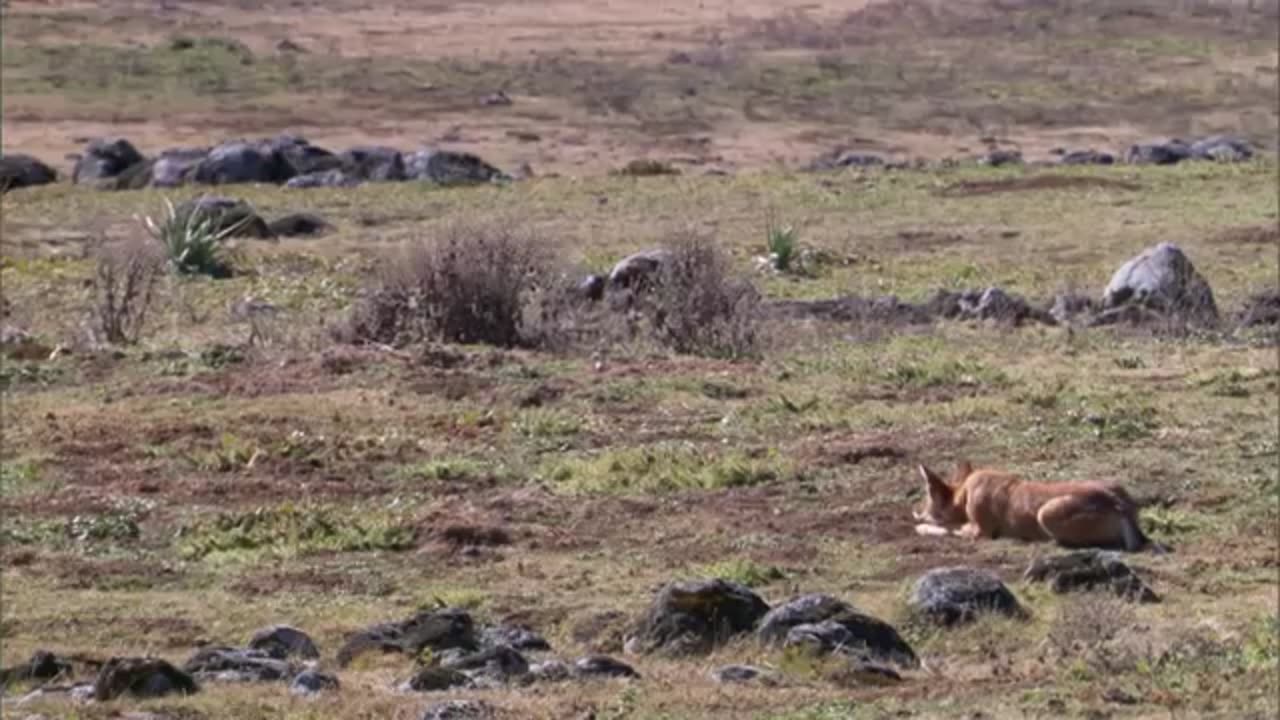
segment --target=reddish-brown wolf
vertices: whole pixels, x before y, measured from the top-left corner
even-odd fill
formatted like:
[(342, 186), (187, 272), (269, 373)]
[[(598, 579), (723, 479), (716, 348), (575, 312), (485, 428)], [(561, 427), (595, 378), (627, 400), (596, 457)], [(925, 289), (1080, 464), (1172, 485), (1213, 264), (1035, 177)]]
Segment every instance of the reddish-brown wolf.
[(1131, 552), (1147, 549), (1165, 553), (1165, 548), (1151, 541), (1142, 531), (1138, 521), (1138, 505), (1123, 488), (1115, 484), (1096, 482), (1073, 482), (1047, 483), (1027, 481), (1012, 473), (986, 468), (976, 470), (966, 461), (961, 463), (949, 480), (945, 480), (923, 465), (917, 467), (926, 484), (927, 494), (921, 509), (912, 514), (921, 523), (916, 529), (921, 535), (953, 535), (971, 538), (1005, 538), (1029, 541), (1055, 541), (1062, 546), (1121, 549)]

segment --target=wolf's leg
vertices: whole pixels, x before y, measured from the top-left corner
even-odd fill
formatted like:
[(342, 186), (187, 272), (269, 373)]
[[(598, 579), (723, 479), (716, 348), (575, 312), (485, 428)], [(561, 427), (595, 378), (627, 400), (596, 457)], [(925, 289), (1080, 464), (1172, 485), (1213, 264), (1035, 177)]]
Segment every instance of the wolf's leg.
[(1037, 514), (1037, 520), (1047, 535), (1062, 545), (1070, 547), (1124, 547), (1126, 543), (1125, 519), (1122, 514), (1111, 508), (1103, 506), (1086, 496), (1070, 495), (1056, 498), (1044, 504)]

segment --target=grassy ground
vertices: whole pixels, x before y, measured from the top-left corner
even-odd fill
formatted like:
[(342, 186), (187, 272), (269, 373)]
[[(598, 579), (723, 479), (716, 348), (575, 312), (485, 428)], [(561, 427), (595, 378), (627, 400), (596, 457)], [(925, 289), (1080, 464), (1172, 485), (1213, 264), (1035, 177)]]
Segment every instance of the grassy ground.
[[(612, 346), (600, 371), (586, 351), (558, 354), (461, 348), (457, 364), (332, 346), (320, 325), (340, 318), (377, 253), (456, 219), (494, 210), (562, 241), (565, 257), (595, 268), (690, 224), (714, 232), (744, 273), (764, 244), (763, 206), (805, 219), (801, 243), (843, 257), (811, 278), (759, 278), (769, 294), (816, 298), (846, 291), (921, 298), (934, 288), (1000, 284), (1038, 299), (1068, 285), (1095, 295), (1121, 260), (1158, 239), (1179, 242), (1211, 281), (1226, 313), (1277, 276), (1275, 234), (1274, 163), (1073, 171), (986, 171), (640, 180), (541, 180), (504, 188), (436, 192), (405, 186), (306, 195), (306, 207), (333, 219), (339, 230), (323, 239), (246, 244), (243, 277), (164, 284), (144, 341), (120, 351), (5, 363), (5, 662), (42, 647), (95, 654), (152, 652), (181, 661), (197, 642), (237, 642), (268, 622), (300, 624), (331, 654), (347, 632), (441, 599), (489, 617), (530, 621), (564, 653), (618, 649), (618, 632), (661, 582), (680, 576), (723, 575), (751, 582), (772, 602), (798, 591), (831, 591), (887, 619), (900, 620), (907, 583), (929, 567), (968, 562), (999, 571), (1034, 612), (1031, 622), (995, 621), (955, 634), (909, 630), (930, 667), (893, 688), (843, 688), (794, 669), (785, 689), (719, 689), (702, 675), (718, 661), (789, 662), (744, 644), (691, 662), (638, 660), (644, 683), (486, 694), (514, 712), (556, 718), (593, 707), (600, 717), (951, 717), (979, 709), (994, 717), (1102, 712), (1118, 717), (1268, 713), (1275, 711), (1276, 355), (1261, 336), (1162, 338), (1126, 330), (1005, 329), (951, 323), (913, 329), (799, 324), (774, 327), (764, 358), (739, 364), (668, 355), (651, 347)], [(1094, 599), (1068, 602), (1018, 580), (1027, 561), (1047, 548), (997, 541), (976, 546), (913, 536), (909, 507), (920, 495), (912, 460), (947, 466), (965, 456), (1046, 478), (1117, 477), (1152, 504), (1143, 516), (1151, 535), (1178, 548), (1170, 557), (1141, 557), (1165, 603), (1126, 610)], [(130, 233), (132, 213), (156, 210), (159, 195), (48, 188), (6, 197), (4, 285), (11, 319), (51, 344), (70, 341), (84, 317), (92, 264), (74, 240), (47, 254), (59, 207), (92, 221), (107, 238)], [(392, 663), (343, 673), (347, 692), (318, 704), (287, 700), (278, 688), (218, 688), (192, 700), (162, 702), (214, 717), (410, 716), (424, 701), (385, 690), (408, 666)], [(249, 293), (284, 309), (267, 347), (241, 348), (249, 329), (230, 320), (226, 306)], [(471, 556), (460, 554), (439, 535), (448, 524), (504, 528), (514, 542)], [(268, 215), (301, 208), (297, 194), (237, 188)], [(1056, 188), (1029, 175), (1091, 179)], [(1120, 191), (1102, 184), (1117, 179), (1141, 188)], [(946, 192), (995, 184), (1001, 192)], [(1123, 690), (1136, 704), (1108, 702)]]
[[(91, 134), (123, 133), (147, 150), (295, 129), (326, 145), (438, 142), (561, 174), (503, 186), (444, 191), (410, 183), (300, 193), (261, 187), (221, 188), (272, 218), (297, 210), (322, 214), (336, 229), (319, 238), (245, 243), (236, 278), (162, 281), (140, 342), (97, 352), (84, 348), (96, 253), (142, 232), (136, 219), (197, 191), (101, 193), (64, 184), (4, 194), (0, 241), (4, 320), (70, 352), (3, 358), (1, 665), (23, 661), (37, 648), (95, 656), (152, 653), (180, 662), (200, 643), (240, 643), (263, 624), (292, 622), (317, 638), (327, 664), (348, 632), (443, 601), (489, 619), (528, 622), (563, 655), (621, 651), (621, 631), (661, 584), (677, 577), (720, 575), (752, 584), (770, 603), (807, 591), (828, 591), (901, 626), (927, 665), (889, 688), (832, 682), (813, 666), (744, 642), (692, 660), (632, 659), (645, 679), (473, 693), (519, 717), (837, 719), (898, 717), (1273, 717), (1277, 711), (1277, 394), (1280, 384), (1274, 334), (1229, 331), (1172, 337), (1127, 329), (779, 322), (769, 325), (762, 357), (737, 363), (671, 354), (649, 344), (609, 343), (557, 353), (465, 347), (389, 351), (336, 346), (325, 329), (343, 318), (383, 255), (460, 220), (480, 219), (536, 231), (582, 273), (690, 230), (713, 236), (743, 274), (765, 250), (767, 218), (796, 225), (800, 244), (825, 258), (812, 274), (753, 277), (772, 299), (891, 294), (919, 301), (935, 290), (1000, 286), (1042, 301), (1065, 289), (1098, 296), (1117, 265), (1157, 241), (1177, 242), (1209, 280), (1228, 322), (1250, 295), (1280, 282), (1275, 158), (1235, 166), (955, 169), (798, 175), (784, 170), (836, 145), (928, 158), (979, 153), (992, 138), (1039, 157), (1055, 146), (1111, 148), (1151, 136), (1239, 132), (1274, 152), (1277, 13), (1273, 3), (971, 2), (812, 3), (804, 12), (779, 11), (774, 3), (556, 2), (537, 13), (518, 3), (266, 3), (56, 3), (10, 0), (3, 20), (4, 146), (55, 161)], [(917, 460), (945, 469), (964, 457), (1046, 479), (1119, 478), (1143, 501), (1146, 530), (1176, 553), (1135, 558), (1165, 602), (1129, 608), (1097, 597), (1063, 598), (1019, 580), (1029, 560), (1053, 549), (1002, 541), (974, 544), (913, 535)], [(311, 702), (291, 699), (280, 686), (217, 686), (193, 698), (136, 704), (174, 718), (416, 717), (431, 699), (391, 693), (412, 663), (387, 659), (342, 671), (343, 692)], [(1033, 613), (944, 633), (906, 624), (903, 595), (921, 572), (962, 562), (993, 569)], [(725, 662), (761, 662), (785, 671), (779, 688), (716, 686), (705, 674)], [(639, 155), (675, 160), (682, 176), (633, 180), (603, 173)], [(77, 708), (52, 700), (11, 708), (2, 711), (97, 719), (135, 703)], [(464, 553), (447, 539), (449, 526), (504, 530), (511, 542)], [(280, 315), (252, 331), (230, 308), (250, 295), (278, 306)], [(515, 104), (478, 110), (477, 98), (503, 88)], [(699, 166), (745, 171), (702, 176)]]

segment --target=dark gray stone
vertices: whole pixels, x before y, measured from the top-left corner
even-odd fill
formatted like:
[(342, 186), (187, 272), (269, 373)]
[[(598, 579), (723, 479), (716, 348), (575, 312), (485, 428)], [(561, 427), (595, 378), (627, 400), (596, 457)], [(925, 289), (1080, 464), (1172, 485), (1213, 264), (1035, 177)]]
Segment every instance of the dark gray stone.
[(277, 154), (287, 166), (287, 173), (290, 178), (297, 176), (323, 172), (343, 168), (343, 160), (336, 154), (324, 148), (313, 145), (302, 136), (286, 134), (262, 142), (264, 150)]
[(204, 195), (181, 203), (175, 207), (175, 214), (180, 218), (186, 218), (193, 214), (197, 216), (194, 222), (200, 222), (202, 217), (206, 216), (212, 218), (212, 225), (215, 232), (221, 232), (236, 228), (231, 234), (233, 236), (266, 239), (275, 238), (274, 234), (268, 225), (247, 202), (239, 199), (220, 196)]
[(129, 169), (145, 161), (143, 156), (127, 139), (116, 137), (96, 138), (90, 141), (75, 166), (73, 173), (73, 181), (78, 184), (83, 183), (91, 183), (116, 177), (124, 173)]
[(892, 626), (873, 617), (854, 611), (844, 611), (820, 622), (793, 626), (786, 635), (785, 645), (789, 647), (802, 647), (819, 654), (842, 653), (870, 660), (889, 661), (904, 667), (914, 668), (919, 667), (919, 661), (913, 650)]
[(1024, 617), (1026, 613), (1012, 593), (997, 576), (988, 571), (963, 566), (930, 570), (915, 583), (908, 601), (908, 607), (915, 618), (934, 624), (949, 626), (969, 622), (984, 613), (1000, 614), (1011, 617)]
[(466, 674), (460, 671), (439, 667), (428, 667), (416, 672), (403, 686), (404, 690), (416, 692), (435, 692), (447, 690), (459, 687), (472, 687), (472, 679)]
[(332, 230), (333, 226), (319, 216), (311, 213), (293, 213), (274, 220), (267, 224), (272, 235), (279, 237), (293, 237), (322, 235)]
[(979, 163), (993, 167), (998, 167), (1014, 165), (1022, 165), (1024, 161), (1021, 152), (1017, 150), (1001, 149), (989, 151), (986, 155), (979, 158)]
[(319, 650), (310, 636), (302, 630), (286, 625), (275, 625), (261, 629), (254, 633), (248, 644), (247, 648), (264, 652), (272, 658), (285, 659), (296, 657), (304, 659), (320, 658)]
[(296, 668), (286, 661), (274, 658), (264, 651), (223, 647), (207, 647), (199, 650), (184, 663), (183, 670), (199, 679), (223, 682), (258, 682), (285, 681), (295, 674)]
[(786, 640), (788, 632), (795, 626), (821, 622), (837, 615), (854, 611), (853, 605), (827, 594), (814, 593), (797, 596), (771, 609), (763, 618), (757, 631), (757, 637), (763, 642), (770, 644), (778, 644)]
[(1191, 149), (1186, 143), (1180, 140), (1175, 139), (1164, 143), (1145, 143), (1132, 145), (1125, 154), (1125, 161), (1130, 164), (1143, 164), (1170, 165), (1178, 163), (1191, 157)]
[(365, 181), (376, 182), (388, 182), (401, 181), (407, 179), (404, 159), (399, 150), (383, 146), (362, 146), (346, 150), (339, 156), (342, 162), (342, 167), (347, 174)]
[(529, 677), (536, 682), (559, 682), (569, 679), (572, 673), (571, 668), (561, 660), (553, 659), (531, 664), (529, 668)]
[(626, 288), (633, 289), (651, 280), (660, 271), (664, 264), (670, 262), (672, 255), (668, 249), (657, 248), (638, 252), (624, 258), (614, 265), (607, 280), (609, 290)]
[(7, 154), (0, 157), (0, 194), (15, 189), (53, 183), (57, 180), (57, 173), (51, 167), (39, 160), (29, 155), (21, 154)]
[(150, 184), (154, 187), (176, 187), (187, 184), (193, 180), (196, 169), (207, 157), (209, 152), (208, 148), (178, 148), (163, 151), (152, 164)]
[(467, 654), (441, 662), (441, 668), (463, 672), (473, 680), (486, 679), (500, 684), (518, 680), (529, 673), (529, 664), (521, 653), (506, 645), (497, 645), (475, 653)]
[(1243, 162), (1252, 158), (1254, 154), (1253, 146), (1247, 141), (1240, 138), (1222, 135), (1214, 135), (1194, 142), (1189, 148), (1191, 156), (1196, 159), (1220, 162)]
[(766, 602), (744, 585), (720, 579), (674, 582), (664, 587), (636, 626), (626, 645), (628, 651), (639, 654), (658, 652), (675, 655), (707, 651), (735, 636), (751, 632), (770, 609)]
[(403, 621), (375, 625), (351, 635), (336, 656), (340, 666), (347, 666), (356, 656), (371, 651), (403, 653), (415, 657), (428, 648), (438, 651), (454, 648), (469, 651), (478, 649), (474, 620), (469, 613), (460, 609), (446, 609), (433, 611), (425, 611)]
[(332, 169), (323, 171), (314, 172), (293, 177), (286, 182), (285, 187), (291, 189), (308, 189), (325, 187), (334, 188), (343, 188), (359, 186), (362, 182), (360, 178), (341, 169)]
[(1075, 151), (1064, 154), (1060, 159), (1060, 163), (1064, 165), (1111, 165), (1115, 163), (1115, 157), (1110, 153), (1089, 149)]
[(581, 678), (603, 677), (624, 678), (640, 678), (639, 674), (633, 667), (626, 663), (605, 655), (590, 655), (581, 658), (574, 663), (573, 670), (574, 675)]
[(333, 675), (313, 670), (306, 670), (296, 675), (290, 683), (289, 692), (294, 695), (301, 696), (309, 696), (328, 691), (335, 691), (340, 689), (340, 683), (337, 677)]
[(775, 675), (769, 671), (754, 666), (737, 664), (724, 666), (714, 669), (710, 674), (711, 679), (718, 683), (725, 684), (745, 684), (755, 682), (759, 682), (763, 684), (772, 684), (777, 681)]
[(1159, 597), (1115, 551), (1085, 550), (1060, 555), (1038, 558), (1031, 563), (1024, 575), (1024, 580), (1047, 583), (1052, 591), (1059, 594), (1082, 591), (1104, 590), (1128, 600), (1144, 603), (1159, 602)]
[(205, 184), (271, 183), (276, 184), (284, 183), (292, 177), (292, 168), (282, 155), (269, 146), (242, 141), (233, 141), (214, 147), (204, 159), (196, 166), (192, 176), (194, 182)]
[(529, 628), (521, 625), (504, 625), (486, 626), (481, 633), (481, 642), (486, 645), (493, 646), (505, 645), (520, 651), (550, 651), (551, 647), (547, 640)]
[(8, 668), (0, 669), (0, 688), (16, 682), (25, 682), (34, 680), (47, 681), (72, 674), (72, 666), (70, 662), (49, 651), (37, 650), (26, 663)]
[(450, 186), (480, 184), (509, 179), (507, 175), (474, 154), (450, 151), (425, 149), (405, 156), (405, 173), (408, 179), (413, 180), (426, 181), (441, 185)]
[(167, 661), (155, 658), (129, 658), (113, 657), (102, 667), (94, 683), (93, 698), (98, 701), (109, 701), (124, 696), (139, 698), (151, 698), (169, 695), (185, 695), (197, 693), (200, 689), (195, 679), (189, 674), (175, 667)]

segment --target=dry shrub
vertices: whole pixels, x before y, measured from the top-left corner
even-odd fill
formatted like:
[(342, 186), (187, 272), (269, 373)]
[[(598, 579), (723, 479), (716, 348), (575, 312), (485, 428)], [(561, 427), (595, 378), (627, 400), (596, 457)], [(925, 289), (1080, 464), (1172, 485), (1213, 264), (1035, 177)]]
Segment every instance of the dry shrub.
[(1049, 644), (1061, 659), (1079, 659), (1093, 672), (1101, 675), (1116, 674), (1132, 671), (1142, 655), (1136, 647), (1119, 641), (1123, 633), (1135, 625), (1136, 615), (1130, 604), (1108, 593), (1084, 593), (1064, 598), (1048, 634)]
[(165, 259), (155, 244), (139, 240), (130, 240), (110, 245), (102, 245), (98, 251), (93, 282), (93, 326), (108, 343), (131, 344), (140, 340), (157, 284), (165, 269)]
[(651, 289), (643, 295), (640, 306), (647, 317), (657, 340), (678, 353), (720, 358), (738, 359), (757, 356), (760, 347), (761, 297), (755, 287), (747, 280), (732, 273), (729, 259), (721, 249), (708, 239), (687, 233), (669, 244), (670, 257), (663, 263)]
[(487, 344), (502, 347), (542, 345), (546, 323), (536, 323), (551, 304), (557, 280), (546, 244), (536, 237), (510, 225), (486, 224), (455, 224), (438, 235), (410, 246), (403, 254), (382, 265), (378, 282), (354, 308), (347, 322), (336, 334), (340, 340), (355, 343), (402, 344), (423, 341)]

